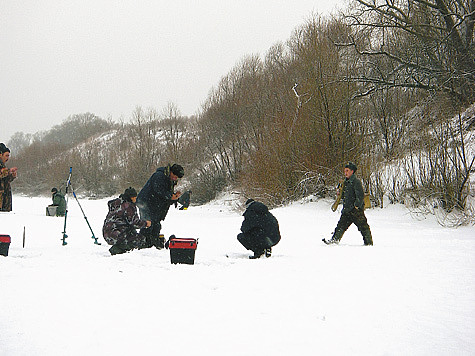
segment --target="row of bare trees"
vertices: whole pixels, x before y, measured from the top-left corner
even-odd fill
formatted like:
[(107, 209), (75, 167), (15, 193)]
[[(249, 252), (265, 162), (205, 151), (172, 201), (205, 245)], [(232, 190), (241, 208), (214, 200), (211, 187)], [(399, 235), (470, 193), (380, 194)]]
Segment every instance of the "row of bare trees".
[(48, 194), (52, 187), (64, 188), (69, 174), (69, 167), (73, 168), (72, 182), (75, 189), (88, 196), (110, 196), (119, 192), (129, 186), (140, 188), (159, 165), (177, 161), (184, 162), (191, 167), (194, 160), (186, 157), (194, 141), (192, 119), (182, 117), (176, 105), (170, 103), (160, 112), (152, 108), (145, 110), (138, 106), (132, 114), (130, 122), (113, 123), (109, 120), (103, 120), (90, 113), (73, 115), (50, 130), (33, 135), (15, 133), (9, 143), (12, 153), (12, 164), (18, 166), (20, 174), (15, 183), (15, 190), (25, 194)]
[[(38, 138), (18, 133), (12, 139), (19, 148), (18, 165), (24, 164), (21, 186), (46, 189), (67, 172), (69, 166), (75, 165), (84, 191), (91, 195), (114, 194), (130, 184), (140, 188), (157, 166), (171, 162), (181, 162), (187, 170), (186, 184), (194, 190), (195, 202), (205, 202), (214, 198), (217, 193), (230, 186), (244, 195), (260, 199), (272, 205), (278, 205), (309, 194), (328, 195), (341, 176), (341, 166), (349, 159), (357, 163), (367, 191), (371, 193), (374, 204), (382, 206), (385, 195), (393, 202), (417, 201), (414, 197), (437, 193), (439, 205), (448, 211), (467, 210), (467, 199), (474, 192), (470, 188), (470, 176), (474, 168), (474, 152), (470, 148), (473, 117), (467, 109), (475, 100), (475, 62), (474, 33), (475, 1), (423, 0), (354, 0), (346, 13), (330, 18), (313, 16), (295, 30), (287, 41), (273, 45), (264, 56), (250, 55), (243, 58), (211, 91), (198, 117), (183, 117), (172, 102), (161, 110), (136, 108), (129, 122), (119, 124), (97, 118), (91, 114), (76, 115)], [(72, 138), (63, 138), (60, 133), (73, 124), (79, 126), (76, 145), (67, 145)]]
[[(474, 152), (468, 149), (471, 115), (461, 115), (475, 100), (474, 1), (414, 0), (405, 1), (387, 0), (361, 1), (354, 1), (347, 13), (331, 19), (314, 16), (296, 30), (288, 41), (274, 45), (262, 60), (256, 56), (247, 56), (222, 79), (209, 96), (199, 121), (202, 132), (213, 133), (203, 140), (209, 169), (221, 182), (224, 178), (241, 189), (244, 194), (257, 197), (270, 203), (279, 204), (309, 193), (324, 195), (340, 176), (341, 167), (346, 160), (357, 161), (367, 189), (371, 193), (374, 203), (382, 206), (384, 196), (389, 196), (391, 201), (407, 202), (416, 188), (420, 195), (436, 192), (445, 209), (467, 209), (467, 198), (471, 194), (469, 177), (474, 168)], [(416, 160), (420, 163), (415, 171), (407, 163)]]
[[(383, 188), (377, 183), (375, 190), (390, 193), (394, 200), (409, 202), (417, 206), (419, 202), (442, 208), (447, 212), (457, 211), (468, 212), (473, 220), (472, 207), (467, 199), (474, 194), (470, 187), (470, 176), (474, 169), (475, 153), (469, 148), (474, 137), (469, 123), (473, 121), (473, 103), (475, 99), (475, 46), (474, 41), (475, 1), (417, 0), (404, 1), (398, 0), (355, 0), (354, 6), (346, 16), (347, 24), (356, 29), (349, 42), (337, 44), (350, 47), (362, 58), (367, 68), (352, 79), (362, 85), (358, 95), (371, 101), (388, 93), (388, 97), (374, 106), (373, 117), (379, 130), (375, 130), (376, 136), (384, 139), (382, 148), (386, 148), (385, 160), (378, 159), (379, 166), (400, 165), (395, 176), (389, 177), (390, 183)], [(381, 180), (381, 169), (374, 169), (373, 181), (388, 181), (388, 176)], [(389, 137), (384, 129), (387, 122), (392, 122), (394, 135)], [(387, 144), (396, 138), (397, 146)]]

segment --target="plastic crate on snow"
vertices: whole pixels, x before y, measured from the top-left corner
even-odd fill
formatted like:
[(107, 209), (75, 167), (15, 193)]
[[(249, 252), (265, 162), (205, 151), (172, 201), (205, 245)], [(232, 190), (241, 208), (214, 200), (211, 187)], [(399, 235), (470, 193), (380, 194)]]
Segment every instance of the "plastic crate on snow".
[(176, 263), (185, 264), (194, 264), (195, 252), (197, 248), (197, 239), (189, 238), (177, 238), (173, 236), (169, 240), (169, 246), (171, 261), (172, 264), (178, 264)]
[(11, 242), (11, 239), (9, 235), (0, 234), (0, 255), (7, 256), (8, 256), (9, 247)]

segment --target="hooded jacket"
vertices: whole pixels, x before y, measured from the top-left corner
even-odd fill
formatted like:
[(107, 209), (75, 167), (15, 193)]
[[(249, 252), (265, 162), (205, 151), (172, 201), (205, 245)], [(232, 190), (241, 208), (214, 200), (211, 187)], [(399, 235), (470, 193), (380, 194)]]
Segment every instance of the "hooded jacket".
[(241, 228), (242, 233), (254, 235), (257, 238), (263, 238), (268, 246), (274, 246), (280, 241), (281, 237), (277, 219), (269, 211), (266, 205), (260, 202), (254, 201), (249, 206), (243, 214), (244, 218)]
[(105, 219), (103, 227), (103, 235), (105, 240), (110, 244), (114, 244), (117, 240), (133, 238), (137, 235), (135, 230), (146, 226), (146, 221), (139, 218), (135, 204), (132, 202), (126, 201), (120, 198), (116, 198), (108, 202), (109, 211)]

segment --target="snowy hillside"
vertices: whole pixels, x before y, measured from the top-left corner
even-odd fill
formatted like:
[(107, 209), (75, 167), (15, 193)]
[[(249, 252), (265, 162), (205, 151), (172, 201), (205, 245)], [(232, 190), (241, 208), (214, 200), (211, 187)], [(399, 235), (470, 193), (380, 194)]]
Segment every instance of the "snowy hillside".
[[(475, 230), (473, 226), (451, 229), (440, 227), (433, 218), (416, 222), (401, 205), (366, 211), (375, 246), (365, 248), (355, 226), (350, 227), (339, 246), (326, 246), (320, 240), (331, 235), (340, 213), (331, 213), (329, 201), (293, 205), (273, 210), (280, 223), (282, 240), (269, 259), (248, 260), (248, 254), (235, 239), (243, 218), (224, 200), (183, 211), (172, 208), (163, 225), (165, 236), (200, 238), (194, 265), (171, 265), (169, 251), (152, 249), (136, 251), (123, 255), (111, 256), (101, 234), (102, 223), (107, 211), (106, 200), (80, 200), (84, 210), (101, 245), (95, 245), (76, 201), (70, 200), (67, 247), (61, 244), (64, 218), (45, 217), (45, 208), (51, 201), (47, 198), (13, 197), (13, 213), (0, 213), (0, 233), (12, 235), (9, 257), (0, 257), (0, 355), (352, 355), (475, 355)], [(22, 247), (23, 227), (26, 231), (26, 246)]]

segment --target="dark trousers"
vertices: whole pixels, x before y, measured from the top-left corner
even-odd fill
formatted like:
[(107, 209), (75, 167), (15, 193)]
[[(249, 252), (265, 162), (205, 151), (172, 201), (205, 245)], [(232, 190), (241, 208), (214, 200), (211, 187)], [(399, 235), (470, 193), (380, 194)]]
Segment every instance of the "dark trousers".
[(137, 248), (141, 248), (145, 245), (146, 241), (146, 237), (141, 233), (137, 233), (134, 228), (131, 228), (117, 234), (117, 230), (110, 232), (103, 233), (104, 239), (109, 245), (117, 246), (124, 251), (128, 251)]
[(369, 225), (368, 225), (366, 217), (362, 209), (353, 209), (352, 211), (343, 213), (342, 214), (333, 234), (333, 239), (339, 241), (340, 241), (343, 235), (350, 225), (354, 223), (362, 235), (365, 245), (373, 245), (372, 237)]
[(161, 225), (160, 218), (158, 212), (154, 211), (149, 208), (148, 204), (142, 202), (138, 202), (137, 205), (139, 209), (140, 217), (142, 219), (151, 221), (151, 226), (147, 228), (141, 228), (140, 233), (146, 236), (147, 242), (151, 247), (158, 238), (161, 230)]
[(11, 191), (7, 191), (3, 192), (0, 192), (0, 211), (3, 211), (8, 212), (12, 211), (12, 196)]
[(151, 236), (158, 237), (160, 233), (161, 229), (161, 223), (158, 221), (152, 221), (151, 224), (151, 226), (147, 228), (147, 227), (141, 229), (140, 232), (145, 235), (149, 235)]
[(261, 252), (268, 248), (269, 248), (275, 245), (270, 238), (266, 237), (262, 232), (258, 230), (259, 231), (253, 231), (245, 233), (238, 234), (237, 238), (240, 243), (248, 250), (255, 252)]
[(151, 226), (147, 228), (142, 228), (140, 231), (141, 234), (145, 236), (146, 242), (146, 247), (150, 247), (156, 244), (157, 241), (161, 230), (161, 225), (160, 221), (153, 221), (152, 219)]

